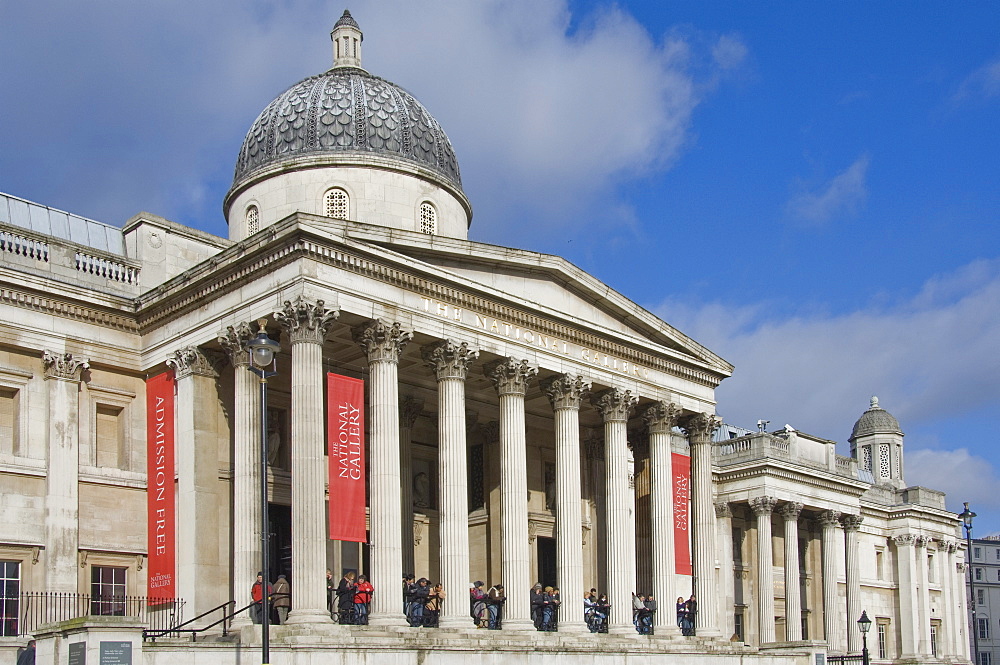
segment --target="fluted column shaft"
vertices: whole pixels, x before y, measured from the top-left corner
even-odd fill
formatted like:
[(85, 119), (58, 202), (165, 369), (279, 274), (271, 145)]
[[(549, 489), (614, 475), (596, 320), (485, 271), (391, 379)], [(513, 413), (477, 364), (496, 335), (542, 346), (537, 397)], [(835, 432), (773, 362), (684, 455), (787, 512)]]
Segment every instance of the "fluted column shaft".
[(769, 496), (763, 496), (750, 499), (750, 505), (756, 517), (757, 539), (757, 599), (759, 644), (775, 642), (773, 556), (771, 518), (777, 499)]
[(677, 596), (673, 583), (675, 572), (675, 559), (671, 430), (677, 423), (681, 410), (675, 403), (659, 402), (646, 409), (643, 418), (648, 428), (651, 475), (650, 511), (652, 544), (653, 594), (662, 608), (653, 615), (655, 634), (666, 635), (679, 634), (674, 613), (667, 610)]
[(916, 569), (918, 622), (917, 641), (918, 653), (922, 656), (927, 657), (931, 656), (930, 633), (930, 601), (928, 585), (929, 581), (928, 574), (927, 545), (930, 539), (924, 536), (917, 536), (915, 540), (915, 547), (914, 554)]
[(733, 610), (735, 606), (734, 549), (732, 526), (732, 508), (728, 502), (722, 501), (714, 503), (718, 539), (720, 572), (719, 579), (719, 628), (723, 635), (732, 636), (735, 632), (735, 614)]
[(845, 557), (846, 569), (845, 574), (847, 593), (847, 649), (849, 653), (856, 653), (862, 650), (862, 641), (860, 633), (856, 628), (856, 621), (861, 615), (862, 609), (861, 605), (860, 568), (858, 549), (858, 531), (863, 520), (861, 515), (847, 515), (842, 518), (842, 522), (845, 532)]
[[(553, 407), (556, 451), (556, 526), (557, 572), (561, 595), (567, 599), (582, 598), (584, 590), (583, 577), (582, 510), (580, 450), (579, 411), (582, 396), (590, 391), (590, 383), (580, 376), (560, 375), (545, 382), (542, 387)], [(558, 632), (585, 632), (582, 602), (566, 602), (559, 608)]]
[(478, 357), (478, 351), (470, 350), (467, 343), (456, 344), (449, 341), (444, 341), (423, 348), (423, 358), (436, 374), (438, 385), (438, 408), (439, 510), (440, 570), (443, 587), (452, 597), (444, 602), (438, 624), (447, 628), (471, 626), (467, 596), (470, 569), (469, 562), (465, 385), (469, 365)]
[(693, 558), (693, 583), (699, 610), (696, 616), (696, 631), (699, 636), (716, 637), (722, 635), (719, 626), (719, 607), (715, 571), (715, 561), (717, 553), (717, 544), (712, 479), (712, 435), (722, 422), (715, 416), (704, 412), (690, 417), (684, 422), (683, 426), (689, 438), (691, 465), (692, 504), (691, 509), (691, 519)]
[(843, 613), (838, 611), (837, 574), (837, 553), (839, 536), (838, 532), (840, 512), (829, 510), (823, 512), (820, 516), (820, 521), (822, 525), (822, 567), (824, 626), (825, 637), (828, 647), (831, 652), (839, 653), (843, 651), (840, 626), (843, 622)]
[(353, 329), (353, 338), (367, 353), (370, 374), (369, 387), (369, 433), (370, 555), (372, 583), (379, 589), (372, 599), (369, 623), (373, 625), (407, 625), (402, 610), (402, 589), (398, 582), (401, 578), (403, 565), (402, 539), (400, 439), (398, 381), (398, 360), (402, 350), (412, 337), (411, 333), (402, 330), (398, 322), (389, 325), (377, 320)]
[(324, 455), (324, 420), (322, 348), (324, 337), (339, 313), (326, 308), (323, 300), (312, 301), (300, 296), (293, 302), (285, 302), (283, 309), (274, 313), (274, 318), (280, 323), (290, 339), (292, 361), (291, 384), (292, 562), (293, 580), (297, 580), (293, 597), (293, 609), (287, 623), (327, 623), (331, 621), (326, 605), (325, 587), (319, 582), (324, 579), (326, 566), (325, 493), (328, 470)]
[(899, 596), (900, 607), (904, 609), (900, 613), (901, 658), (916, 658), (918, 654), (918, 612), (912, 611), (916, 606), (915, 587), (917, 583), (917, 578), (915, 572), (915, 555), (914, 550), (915, 536), (911, 534), (902, 534), (893, 538), (897, 551), (897, 574), (899, 586)]
[(788, 502), (783, 505), (780, 512), (784, 520), (784, 562), (786, 637), (786, 641), (798, 641), (802, 639), (799, 553), (798, 528), (798, 519), (804, 504), (793, 502)]
[(529, 590), (530, 584), (530, 556), (528, 535), (526, 442), (524, 400), (527, 385), (538, 372), (525, 361), (507, 358), (489, 363), (484, 369), (487, 376), (494, 384), (498, 392), (500, 412), (501, 486), (501, 570), (507, 596), (502, 626), (504, 630), (532, 630), (534, 627), (530, 618)]
[(401, 511), (401, 527), (402, 561), (403, 573), (415, 573), (414, 530), (413, 489), (412, 450), (412, 429), (423, 408), (423, 401), (406, 396), (400, 404), (400, 443)]
[(595, 396), (594, 401), (604, 420), (606, 485), (605, 515), (607, 534), (608, 595), (611, 608), (609, 632), (621, 634), (633, 634), (631, 595), (635, 589), (635, 527), (634, 516), (630, 511), (631, 500), (628, 467), (627, 420), (638, 399), (628, 391), (610, 389)]
[(88, 362), (74, 357), (70, 353), (56, 354), (45, 350), (43, 357), (48, 400), (47, 463), (45, 510), (45, 582), (47, 591), (73, 593), (78, 592), (79, 512), (79, 468), (80, 462), (79, 419), (80, 385), (83, 371), (89, 368)]
[[(228, 354), (233, 369), (234, 387), (232, 424), (233, 438), (233, 561), (232, 598), (239, 608), (251, 603), (251, 589), (261, 564), (260, 433), (260, 396), (257, 377), (249, 370), (250, 357), (247, 342), (255, 335), (249, 323), (245, 322), (230, 327), (217, 339)], [(236, 627), (251, 624), (248, 612), (235, 616), (232, 624)]]

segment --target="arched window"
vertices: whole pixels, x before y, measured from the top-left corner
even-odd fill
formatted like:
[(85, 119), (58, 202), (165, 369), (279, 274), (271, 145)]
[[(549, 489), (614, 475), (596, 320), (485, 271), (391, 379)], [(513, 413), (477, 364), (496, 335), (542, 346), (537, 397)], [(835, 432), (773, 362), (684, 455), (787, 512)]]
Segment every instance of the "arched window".
[(247, 237), (253, 235), (259, 231), (259, 212), (257, 206), (251, 204), (246, 211), (246, 220)]
[(339, 188), (330, 189), (325, 195), (324, 200), (324, 214), (328, 217), (338, 219), (347, 220), (349, 215), (349, 198), (347, 192)]
[(424, 233), (433, 235), (437, 233), (436, 215), (436, 211), (433, 205), (427, 201), (420, 204), (419, 213), (419, 230)]

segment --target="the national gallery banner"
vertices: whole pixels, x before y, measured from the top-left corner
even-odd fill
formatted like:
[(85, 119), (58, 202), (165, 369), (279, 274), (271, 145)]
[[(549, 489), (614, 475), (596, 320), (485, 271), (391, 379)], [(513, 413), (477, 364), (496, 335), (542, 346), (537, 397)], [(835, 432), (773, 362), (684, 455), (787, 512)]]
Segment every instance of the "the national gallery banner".
[(366, 530), (365, 515), (366, 499), (364, 443), (365, 422), (364, 384), (362, 380), (329, 373), (327, 377), (329, 464), (329, 539), (366, 543)]
[(690, 502), (690, 457), (672, 452), (674, 524), (675, 573), (685, 575), (693, 575), (690, 544), (689, 512)]
[(175, 518), (175, 382), (173, 372), (166, 372), (147, 379), (146, 385), (147, 405), (147, 518), (148, 550), (147, 595), (151, 598), (169, 599), (175, 597)]

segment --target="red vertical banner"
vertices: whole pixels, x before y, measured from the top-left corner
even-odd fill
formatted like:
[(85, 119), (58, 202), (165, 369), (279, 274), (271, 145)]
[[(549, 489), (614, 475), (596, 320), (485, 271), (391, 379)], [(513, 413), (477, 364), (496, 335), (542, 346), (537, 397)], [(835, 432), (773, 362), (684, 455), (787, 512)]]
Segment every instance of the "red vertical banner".
[(333, 540), (366, 542), (365, 508), (366, 504), (364, 421), (364, 384), (363, 380), (327, 373), (329, 476), (329, 538)]
[(176, 597), (175, 558), (175, 382), (173, 372), (167, 372), (147, 379), (146, 384), (147, 412), (147, 529), (148, 536), (147, 551), (147, 594), (150, 598), (170, 599)]
[(693, 575), (691, 556), (690, 529), (690, 457), (672, 452), (673, 490), (674, 543), (675, 553), (675, 573), (685, 575)]

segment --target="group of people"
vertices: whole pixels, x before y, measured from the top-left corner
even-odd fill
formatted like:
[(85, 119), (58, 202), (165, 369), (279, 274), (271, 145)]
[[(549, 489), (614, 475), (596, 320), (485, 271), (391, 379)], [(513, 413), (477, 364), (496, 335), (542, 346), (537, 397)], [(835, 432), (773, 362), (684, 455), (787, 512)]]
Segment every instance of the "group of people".
[(433, 584), (425, 577), (417, 579), (411, 574), (405, 574), (402, 582), (403, 588), (404, 614), (410, 626), (415, 627), (437, 627), (442, 606), (447, 595), (441, 583)]
[(559, 588), (551, 586), (543, 586), (537, 582), (531, 589), (529, 598), (531, 615), (536, 631), (551, 632), (556, 630), (558, 626), (558, 612), (561, 601)]
[(697, 613), (697, 603), (695, 595), (693, 593), (686, 602), (682, 597), (677, 597), (676, 606), (677, 626), (682, 629), (682, 634), (686, 636), (695, 636), (695, 617)]
[(365, 575), (357, 575), (354, 570), (346, 572), (338, 584), (334, 584), (332, 572), (328, 568), (326, 572), (327, 594), (327, 607), (332, 616), (338, 623), (348, 625), (367, 625), (374, 588)]
[[(266, 586), (266, 591), (271, 608), (277, 615), (277, 624), (281, 625), (285, 623), (291, 606), (291, 594), (290, 585), (285, 575), (281, 573), (273, 586), (269, 582)], [(254, 624), (262, 623), (264, 614), (263, 605), (264, 589), (263, 574), (259, 571), (251, 589), (253, 604), (250, 609), (251, 619)], [(275, 623), (273, 614), (269, 619), (269, 623)]]
[(639, 593), (633, 595), (632, 599), (633, 605), (633, 622), (639, 634), (649, 635), (653, 634), (653, 617), (657, 609), (657, 603), (652, 593), (648, 594)]

